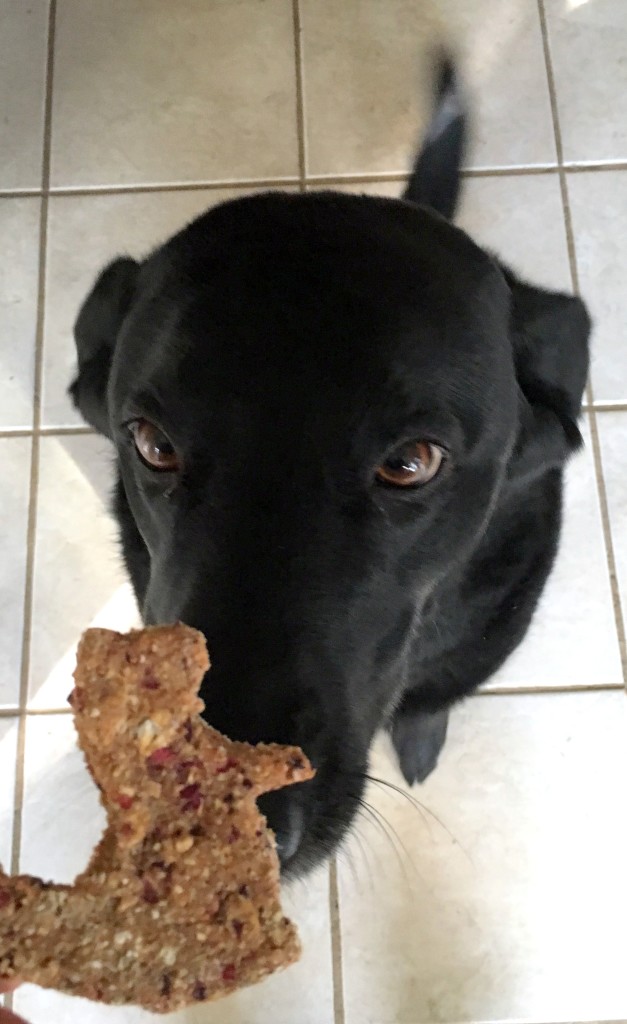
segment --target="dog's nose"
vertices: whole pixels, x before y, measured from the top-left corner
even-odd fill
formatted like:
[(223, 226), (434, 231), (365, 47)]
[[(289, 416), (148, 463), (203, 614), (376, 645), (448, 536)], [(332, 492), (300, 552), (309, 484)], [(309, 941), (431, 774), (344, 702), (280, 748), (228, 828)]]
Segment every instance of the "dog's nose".
[(295, 798), (295, 794), (281, 790), (263, 794), (258, 800), (258, 807), (266, 817), (269, 825), (275, 833), (277, 848), (282, 867), (286, 866), (296, 854), (303, 838), (305, 821), (304, 811), (299, 801)]

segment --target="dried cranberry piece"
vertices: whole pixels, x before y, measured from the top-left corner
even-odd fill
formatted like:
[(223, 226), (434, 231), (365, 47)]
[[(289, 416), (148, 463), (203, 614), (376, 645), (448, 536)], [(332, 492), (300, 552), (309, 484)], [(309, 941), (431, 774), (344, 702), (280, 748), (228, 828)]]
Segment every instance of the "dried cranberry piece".
[(0, 909), (4, 909), (11, 903), (12, 899), (10, 891), (6, 889), (0, 889)]
[(261, 829), (260, 831), (259, 829), (255, 831), (255, 836), (257, 837), (261, 837), (263, 833)]
[(231, 769), (239, 767), (239, 762), (232, 758), (228, 758), (226, 762), (221, 766), (216, 769), (216, 774), (222, 774), (226, 772)]
[(145, 880), (143, 884), (142, 895), (143, 900), (150, 904), (156, 904), (159, 900), (159, 896), (153, 885), (149, 881)]
[(241, 835), (240, 830), (236, 826), (232, 826), (230, 833), (227, 840), (228, 844), (232, 844), (239, 839)]
[(200, 793), (200, 786), (196, 783), (192, 783), (182, 788), (180, 792), (180, 796), (184, 799), (191, 799)]
[(187, 742), (191, 742), (192, 736), (192, 724), (191, 719), (187, 719), (184, 725), (184, 737)]
[(235, 981), (236, 975), (236, 969), (234, 964), (230, 963), (230, 964), (225, 965), (222, 971), (222, 979), (226, 982), (231, 982)]
[(197, 1000), (202, 1000), (206, 998), (207, 991), (205, 986), (201, 981), (196, 981), (193, 988), (192, 993), (192, 997)]
[(119, 793), (114, 798), (115, 802), (123, 809), (126, 810), (130, 809), (134, 801), (134, 798), (126, 794)]
[(160, 995), (165, 996), (169, 996), (171, 992), (172, 984), (170, 975), (164, 973), (161, 978), (161, 984)]
[(161, 684), (151, 673), (147, 673), (143, 679), (141, 683), (142, 688), (153, 691), (159, 689)]
[(247, 789), (248, 789), (252, 788), (253, 784), (251, 780), (245, 777), (242, 781), (242, 786)]
[(174, 750), (170, 747), (166, 746), (155, 750), (148, 757), (147, 761), (150, 766), (162, 766), (167, 764), (176, 756)]

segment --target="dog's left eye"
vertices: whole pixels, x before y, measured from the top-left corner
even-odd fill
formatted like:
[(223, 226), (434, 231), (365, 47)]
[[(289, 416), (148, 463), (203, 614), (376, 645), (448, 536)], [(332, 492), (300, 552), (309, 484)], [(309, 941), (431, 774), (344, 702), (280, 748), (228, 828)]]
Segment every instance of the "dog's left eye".
[(444, 450), (431, 442), (423, 441), (411, 441), (400, 446), (389, 455), (385, 461), (377, 468), (376, 475), (377, 481), (388, 486), (405, 488), (423, 485), (433, 479), (441, 467), (444, 460)]
[(144, 419), (139, 419), (130, 424), (131, 431), (137, 451), (144, 462), (153, 470), (164, 472), (173, 472), (180, 468), (180, 460), (174, 447), (166, 435), (154, 424)]

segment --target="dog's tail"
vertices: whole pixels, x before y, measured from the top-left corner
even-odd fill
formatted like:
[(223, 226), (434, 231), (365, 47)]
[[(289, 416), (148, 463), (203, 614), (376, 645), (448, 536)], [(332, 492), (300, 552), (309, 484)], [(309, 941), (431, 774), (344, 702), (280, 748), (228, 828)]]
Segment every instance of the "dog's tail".
[(408, 186), (403, 196), (404, 200), (431, 207), (450, 221), (456, 209), (460, 191), (460, 168), (465, 155), (468, 130), (468, 117), (464, 95), (453, 59), (448, 52), (443, 50), (438, 53), (436, 63), (436, 83), (434, 109), (424, 140), (415, 160)]

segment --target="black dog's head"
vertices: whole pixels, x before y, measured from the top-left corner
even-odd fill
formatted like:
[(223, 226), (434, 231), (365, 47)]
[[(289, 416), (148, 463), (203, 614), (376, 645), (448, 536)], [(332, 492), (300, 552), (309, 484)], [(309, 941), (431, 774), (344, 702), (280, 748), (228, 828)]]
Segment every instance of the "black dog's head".
[[(213, 665), (202, 690), (208, 721), (234, 738), (300, 743), (319, 770), (314, 781), (276, 794), (264, 805), (288, 866), (300, 871), (336, 845), (358, 806), (371, 738), (404, 688), (409, 658), (419, 641), (421, 612), (434, 587), (473, 552), (505, 490), (515, 488), (562, 462), (579, 437), (576, 422), (586, 370), (587, 317), (577, 300), (528, 288), (437, 213), (411, 202), (334, 194), (286, 195), (273, 193), (244, 198), (211, 209), (142, 263), (119, 259), (104, 271), (82, 309), (76, 327), (79, 373), (71, 392), (86, 420), (115, 442), (121, 480), (117, 502), (127, 560), (146, 623), (182, 620), (206, 633)], [(434, 160), (448, 144), (457, 181), (460, 121), (432, 135), (417, 164), (408, 197), (448, 208), (449, 198), (425, 193)]]

